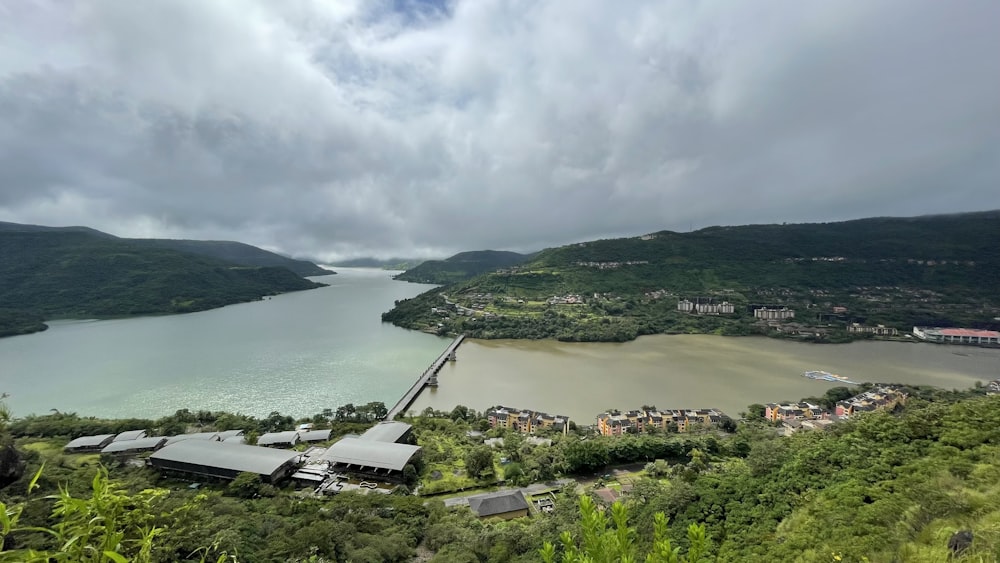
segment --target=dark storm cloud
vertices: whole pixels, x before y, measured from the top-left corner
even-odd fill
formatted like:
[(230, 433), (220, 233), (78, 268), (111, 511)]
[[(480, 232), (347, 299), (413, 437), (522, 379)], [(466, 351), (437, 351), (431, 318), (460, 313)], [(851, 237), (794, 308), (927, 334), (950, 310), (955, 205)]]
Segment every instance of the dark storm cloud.
[(990, 29), (1000, 14), (995, 2), (942, 3), (933, 1), (735, 4), (726, 2), (526, 2), (490, 0), (438, 2), (387, 0), (383, 2), (273, 2), (15, 3), (0, 5), (0, 220), (89, 225), (121, 235), (232, 238), (292, 253), (326, 257), (369, 254), (443, 253), (472, 248), (528, 249), (595, 237), (748, 222), (835, 220), (856, 217), (1000, 208), (1000, 36)]

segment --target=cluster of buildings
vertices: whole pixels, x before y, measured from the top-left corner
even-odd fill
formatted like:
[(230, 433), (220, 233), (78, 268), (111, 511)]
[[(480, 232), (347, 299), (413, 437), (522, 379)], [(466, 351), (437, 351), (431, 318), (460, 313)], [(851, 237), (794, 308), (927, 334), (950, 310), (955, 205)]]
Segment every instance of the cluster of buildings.
[[(401, 482), (405, 466), (414, 462), (421, 455), (421, 447), (410, 444), (412, 429), (409, 424), (393, 421), (379, 422), (361, 435), (347, 435), (327, 448), (311, 448), (307, 453), (285, 449), (301, 443), (330, 440), (330, 431), (302, 427), (294, 431), (270, 433), (259, 436), (258, 445), (245, 445), (243, 430), (183, 434), (171, 437), (146, 437), (145, 431), (137, 430), (114, 435), (87, 436), (75, 439), (66, 445), (65, 450), (71, 453), (99, 452), (122, 457), (152, 451), (146, 460), (147, 464), (167, 473), (199, 478), (230, 480), (245, 472), (259, 474), (264, 482), (275, 483), (290, 477), (301, 483), (316, 485), (353, 479), (370, 479), (383, 483)], [(309, 456), (315, 459), (311, 466), (299, 469)]]
[(898, 330), (895, 328), (889, 327), (879, 324), (873, 327), (857, 323), (851, 323), (847, 328), (848, 333), (862, 334), (869, 333), (875, 336), (898, 336)]
[(575, 265), (585, 267), (590, 267), (600, 269), (616, 269), (622, 266), (641, 265), (649, 264), (649, 261), (645, 260), (630, 260), (628, 261), (608, 261), (604, 262), (582, 261), (575, 262)]
[(776, 308), (768, 308), (757, 308), (753, 310), (754, 317), (763, 320), (785, 320), (795, 318), (795, 311), (786, 307)]
[(859, 413), (880, 410), (890, 410), (899, 405), (905, 404), (908, 395), (900, 389), (887, 385), (882, 385), (836, 404), (835, 415), (840, 418), (846, 418)]
[(568, 433), (569, 427), (569, 417), (561, 415), (551, 415), (547, 413), (501, 406), (497, 406), (487, 410), (486, 415), (491, 428), (500, 428), (513, 429), (523, 433), (530, 433), (536, 430), (547, 428), (553, 428), (564, 434)]
[(561, 304), (584, 304), (584, 299), (581, 295), (573, 294), (568, 294), (563, 296), (554, 296), (548, 299), (546, 303), (550, 305)]
[(922, 340), (930, 342), (971, 345), (1000, 345), (1000, 332), (989, 330), (981, 330), (962, 328), (947, 328), (913, 327), (913, 335)]
[(625, 434), (647, 432), (654, 428), (664, 431), (674, 428), (679, 432), (687, 432), (695, 428), (700, 428), (720, 423), (726, 415), (717, 409), (678, 409), (659, 411), (654, 406), (644, 409), (625, 411), (614, 410), (603, 413), (597, 416), (597, 429), (600, 434), (607, 436), (619, 436)]
[(735, 306), (727, 300), (717, 304), (712, 298), (695, 298), (695, 302), (687, 299), (678, 301), (677, 308), (678, 311), (692, 314), (706, 314), (710, 315), (731, 314), (735, 313)]

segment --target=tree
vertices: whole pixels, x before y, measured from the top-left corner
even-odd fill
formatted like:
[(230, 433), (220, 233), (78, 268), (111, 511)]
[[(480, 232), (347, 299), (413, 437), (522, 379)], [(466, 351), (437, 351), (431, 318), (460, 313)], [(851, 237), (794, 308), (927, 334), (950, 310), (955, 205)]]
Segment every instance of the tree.
[(765, 417), (766, 407), (762, 404), (755, 403), (749, 405), (748, 409), (746, 414), (748, 419), (762, 419)]
[(483, 445), (472, 449), (465, 457), (465, 463), (466, 471), (471, 477), (478, 478), (493, 472), (493, 453), (491, 447)]
[(595, 471), (602, 468), (608, 464), (609, 460), (609, 453), (607, 448), (604, 443), (596, 440), (588, 440), (571, 443), (565, 450), (565, 461), (568, 472), (586, 472)]
[(253, 498), (259, 494), (263, 483), (260, 475), (255, 473), (242, 472), (227, 486), (227, 490), (235, 496), (242, 498)]
[[(687, 528), (688, 552), (683, 554), (680, 547), (674, 547), (669, 538), (668, 518), (661, 512), (654, 516), (654, 538), (652, 549), (643, 556), (637, 554), (635, 528), (628, 526), (628, 511), (625, 505), (617, 502), (612, 505), (610, 518), (604, 513), (598, 511), (593, 500), (587, 496), (581, 496), (579, 502), (581, 521), (580, 546), (569, 531), (563, 531), (559, 537), (563, 548), (562, 563), (590, 563), (633, 562), (643, 559), (648, 563), (696, 563), (708, 561), (709, 542), (703, 525), (692, 524)], [(539, 552), (544, 563), (557, 563), (556, 548), (552, 543), (546, 541)]]

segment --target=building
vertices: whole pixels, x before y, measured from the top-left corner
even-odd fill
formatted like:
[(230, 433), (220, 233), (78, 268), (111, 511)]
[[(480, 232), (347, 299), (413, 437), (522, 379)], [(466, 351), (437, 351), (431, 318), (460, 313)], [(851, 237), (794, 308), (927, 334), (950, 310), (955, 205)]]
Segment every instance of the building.
[(285, 431), (281, 432), (266, 433), (258, 437), (257, 442), (258, 446), (281, 448), (290, 448), (295, 446), (300, 440), (298, 431)]
[(806, 402), (798, 402), (800, 403), (782, 404), (770, 403), (765, 406), (765, 418), (773, 422), (793, 420), (802, 420), (825, 419), (830, 418), (830, 412), (817, 405)]
[(919, 339), (930, 342), (972, 345), (1000, 345), (1000, 332), (996, 331), (959, 328), (946, 328), (914, 327), (913, 334)]
[(167, 437), (143, 437), (138, 439), (130, 440), (114, 441), (101, 450), (101, 455), (118, 456), (127, 456), (136, 455), (140, 453), (155, 451), (164, 446), (167, 441)]
[(412, 434), (412, 426), (406, 423), (395, 421), (384, 421), (378, 423), (362, 434), (359, 438), (365, 440), (395, 443), (405, 443), (409, 442)]
[(329, 441), (332, 430), (312, 430), (308, 431), (299, 431), (299, 441), (305, 443)]
[(867, 326), (857, 323), (853, 323), (847, 327), (847, 332), (859, 334), (869, 333), (878, 336), (898, 336), (898, 330), (894, 328), (883, 326), (885, 325), (880, 324), (874, 327)]
[(500, 428), (515, 429), (523, 433), (530, 433), (542, 428), (553, 428), (564, 434), (568, 433), (569, 427), (569, 418), (562, 415), (552, 415), (542, 412), (521, 409), (501, 406), (497, 406), (487, 410), (486, 415), (491, 428)]
[(137, 439), (145, 438), (147, 434), (145, 430), (133, 430), (131, 431), (126, 431), (120, 433), (114, 437), (113, 442), (126, 441), (139, 440)]
[(198, 433), (190, 433), (173, 436), (168, 438), (166, 445), (171, 445), (180, 442), (190, 440), (221, 441), (220, 434), (219, 432), (200, 432)]
[(677, 308), (678, 311), (694, 314), (706, 314), (710, 315), (731, 314), (735, 312), (735, 306), (727, 301), (720, 303), (715, 303), (713, 298), (695, 298), (694, 302), (686, 299), (678, 301)]
[(846, 418), (864, 412), (870, 412), (878, 410), (890, 410), (901, 404), (905, 404), (908, 395), (900, 390), (890, 386), (878, 386), (871, 390), (837, 403), (835, 412), (838, 417)]
[(655, 428), (664, 431), (674, 428), (679, 432), (687, 432), (696, 428), (719, 424), (726, 415), (717, 409), (675, 409), (661, 411), (649, 406), (647, 410), (635, 410), (623, 412), (615, 410), (600, 414), (597, 418), (597, 429), (600, 434), (608, 436), (615, 436), (631, 433), (642, 433)]
[(230, 480), (245, 472), (258, 474), (266, 482), (275, 483), (294, 473), (300, 456), (298, 452), (285, 451), (269, 448), (239, 444), (223, 443), (213, 440), (189, 439), (164, 446), (148, 457), (148, 464), (166, 472), (189, 474), (205, 478), (225, 479)]
[(502, 491), (468, 497), (469, 508), (481, 519), (492, 518), (499, 518), (505, 520), (529, 516), (529, 505), (520, 489)]
[(68, 453), (92, 453), (99, 452), (113, 441), (115, 434), (104, 434), (106, 435), (85, 436), (77, 438), (69, 442), (63, 449)]
[(328, 462), (331, 471), (350, 473), (373, 479), (396, 481), (402, 479), (402, 473), (406, 465), (412, 462), (421, 452), (421, 447), (413, 445), (368, 440), (361, 438), (345, 437), (329, 447), (321, 458)]
[(237, 437), (242, 437), (244, 434), (244, 430), (237, 430), (228, 430), (219, 432), (217, 438), (220, 441), (225, 441), (230, 440)]
[(795, 311), (784, 307), (779, 308), (760, 308), (754, 309), (754, 317), (763, 320), (785, 320), (795, 318)]
[(1000, 379), (996, 379), (991, 381), (990, 381), (987, 387), (987, 395), (995, 395), (1000, 394)]
[(375, 425), (360, 436), (345, 436), (328, 448), (319, 459), (327, 462), (331, 471), (349, 473), (368, 478), (384, 481), (401, 481), (404, 467), (420, 457), (422, 450), (419, 446), (403, 443), (412, 437), (412, 425), (395, 421), (384, 421)]

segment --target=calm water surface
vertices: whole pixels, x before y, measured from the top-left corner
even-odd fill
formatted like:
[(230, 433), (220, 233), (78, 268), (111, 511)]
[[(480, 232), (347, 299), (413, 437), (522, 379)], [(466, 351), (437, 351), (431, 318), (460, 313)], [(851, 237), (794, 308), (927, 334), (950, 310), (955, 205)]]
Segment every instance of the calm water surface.
[(481, 410), (497, 404), (563, 414), (589, 425), (597, 414), (609, 408), (629, 409), (652, 404), (664, 409), (714, 407), (735, 416), (748, 405), (820, 395), (836, 384), (806, 379), (800, 375), (806, 370), (823, 370), (850, 377), (853, 381), (894, 382), (935, 385), (946, 388), (969, 388), (976, 382), (1000, 377), (1000, 350), (888, 342), (860, 342), (844, 345), (813, 345), (758, 337), (730, 338), (702, 335), (646, 336), (629, 343), (562, 343), (550, 341), (467, 341), (458, 349), (458, 361), (442, 368), (438, 388), (424, 392), (411, 409), (420, 410), (428, 406), (447, 410), (459, 403)]
[[(414, 296), (431, 286), (392, 281), (385, 270), (339, 269), (340, 275), (318, 278), (331, 287), (276, 296), (271, 299), (192, 314), (89, 322), (56, 322), (44, 333), (0, 339), (0, 390), (12, 394), (8, 401), (17, 416), (58, 410), (110, 417), (158, 417), (181, 408), (233, 411), (261, 416), (276, 411), (302, 417), (344, 404), (380, 401), (392, 406), (450, 341), (445, 339), (380, 323), (380, 313), (391, 308), (394, 300)], [(587, 424), (601, 410), (654, 404), (662, 408), (717, 407), (735, 416), (749, 404), (819, 395), (834, 384), (804, 379), (800, 373), (814, 368), (841, 374), (858, 381), (906, 382), (961, 389), (1000, 376), (1000, 350), (866, 341), (847, 345), (812, 345), (760, 338), (726, 338), (711, 336), (651, 336), (627, 343), (566, 344), (553, 341), (466, 341), (458, 351), (458, 361), (442, 368), (439, 388), (423, 392), (411, 410), (432, 407), (449, 410), (459, 403), (483, 410), (495, 403), (560, 413)]]
[(8, 404), (17, 415), (48, 413), (52, 408), (91, 415), (157, 417), (182, 408), (236, 411), (261, 416), (275, 410), (302, 417), (344, 404), (378, 401), (392, 405), (445, 347), (450, 340), (382, 324), (379, 315), (392, 307), (394, 300), (416, 295), (432, 286), (392, 281), (388, 271), (338, 268), (339, 275), (314, 278), (331, 286), (276, 296), (270, 299), (191, 314), (84, 322), (52, 322), (46, 332), (0, 339), (0, 390), (11, 394)]

